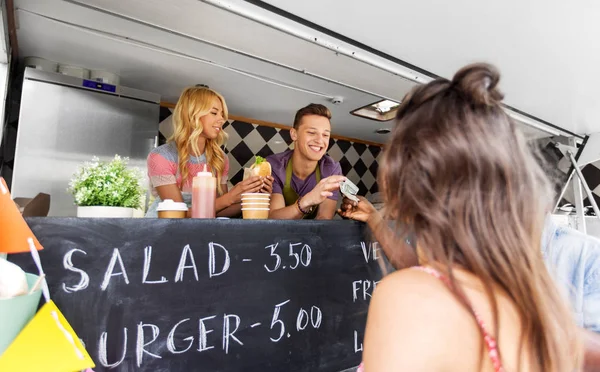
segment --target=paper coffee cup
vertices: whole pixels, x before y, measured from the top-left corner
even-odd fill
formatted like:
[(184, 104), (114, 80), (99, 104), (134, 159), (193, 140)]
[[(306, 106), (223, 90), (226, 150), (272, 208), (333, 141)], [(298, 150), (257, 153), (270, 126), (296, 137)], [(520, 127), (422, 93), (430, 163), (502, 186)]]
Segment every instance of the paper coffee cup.
[(166, 199), (159, 203), (157, 208), (158, 218), (187, 218), (188, 207), (186, 203), (180, 202), (175, 202), (171, 199)]
[(266, 202), (252, 201), (250, 202), (242, 202), (242, 208), (246, 208), (250, 209), (257, 208), (265, 208), (269, 209), (270, 205), (270, 203)]
[(270, 194), (264, 193), (244, 193), (242, 194), (241, 195), (242, 199), (245, 198), (270, 198)]
[(269, 208), (246, 208), (242, 207), (242, 214), (244, 219), (268, 219), (269, 215)]

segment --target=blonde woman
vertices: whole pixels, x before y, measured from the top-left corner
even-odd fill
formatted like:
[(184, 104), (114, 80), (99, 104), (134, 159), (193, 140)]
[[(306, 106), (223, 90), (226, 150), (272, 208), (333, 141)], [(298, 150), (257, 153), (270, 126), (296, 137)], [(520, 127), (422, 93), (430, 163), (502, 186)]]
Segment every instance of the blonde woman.
[(204, 87), (189, 87), (184, 90), (178, 101), (173, 114), (174, 133), (167, 143), (152, 150), (148, 157), (148, 172), (153, 194), (156, 199), (147, 212), (146, 217), (157, 217), (157, 205), (161, 200), (170, 199), (179, 202), (186, 202), (191, 208), (191, 190), (193, 176), (203, 170), (205, 164), (217, 179), (217, 188), (216, 211), (218, 216), (233, 216), (240, 213), (241, 194), (248, 192), (271, 192), (272, 178), (250, 177), (229, 190), (227, 185), (229, 166), (228, 158), (221, 148), (227, 138), (222, 126), (228, 118), (228, 112), (225, 100), (219, 93)]

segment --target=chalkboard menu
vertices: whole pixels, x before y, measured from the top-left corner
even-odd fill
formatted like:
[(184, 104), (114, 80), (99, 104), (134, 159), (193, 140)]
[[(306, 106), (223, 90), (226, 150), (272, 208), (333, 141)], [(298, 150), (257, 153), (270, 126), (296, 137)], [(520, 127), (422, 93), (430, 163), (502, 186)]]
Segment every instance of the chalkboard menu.
[[(50, 288), (51, 296), (82, 340), (96, 364), (95, 371), (340, 371), (358, 365), (361, 359), (362, 341), (370, 296), (387, 265), (381, 259), (382, 253), (376, 242), (370, 241), (365, 225), (348, 221), (277, 221), (31, 218), (28, 223), (45, 249), (40, 252)], [(28, 272), (36, 272), (33, 262), (27, 253), (10, 257)]]

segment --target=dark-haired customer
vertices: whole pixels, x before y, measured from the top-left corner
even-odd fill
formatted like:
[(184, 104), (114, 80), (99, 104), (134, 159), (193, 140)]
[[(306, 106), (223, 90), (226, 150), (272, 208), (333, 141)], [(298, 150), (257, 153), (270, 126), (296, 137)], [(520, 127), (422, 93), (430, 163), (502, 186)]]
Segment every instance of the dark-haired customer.
[(346, 179), (342, 174), (341, 165), (326, 154), (331, 134), (331, 112), (325, 106), (318, 104), (311, 104), (296, 112), (293, 127), (289, 132), (294, 143), (294, 149), (269, 156), (265, 159), (271, 164), (273, 180), (269, 219), (331, 219), (335, 216), (340, 183)]
[[(398, 271), (385, 277), (375, 291), (370, 305), (364, 343), (364, 370), (371, 372), (396, 370), (417, 371), (490, 371), (559, 372), (580, 370), (582, 361), (581, 333), (573, 319), (566, 302), (557, 290), (540, 253), (540, 238), (552, 189), (515, 125), (501, 107), (502, 94), (496, 89), (500, 74), (490, 65), (479, 64), (465, 67), (451, 80), (439, 79), (416, 88), (407, 95), (398, 111), (396, 127), (384, 152), (379, 175), (386, 203), (385, 218), (403, 223), (398, 228), (408, 226), (416, 238), (416, 254), (403, 245), (389, 246), (396, 236), (375, 216), (367, 223), (383, 236), (382, 247), (388, 246), (387, 255), (394, 264), (406, 267), (418, 261), (422, 266)], [(345, 207), (341, 214), (346, 217), (359, 218), (358, 212)]]

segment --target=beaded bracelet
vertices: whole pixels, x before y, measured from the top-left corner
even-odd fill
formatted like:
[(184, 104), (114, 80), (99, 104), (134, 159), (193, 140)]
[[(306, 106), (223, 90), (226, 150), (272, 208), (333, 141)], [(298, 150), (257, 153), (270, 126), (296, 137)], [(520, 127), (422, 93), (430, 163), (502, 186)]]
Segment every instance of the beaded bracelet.
[(296, 203), (297, 207), (300, 212), (301, 213), (305, 215), (307, 215), (311, 213), (311, 210), (307, 211), (304, 211), (300, 206), (300, 200), (303, 198), (301, 197), (299, 198), (298, 199)]

